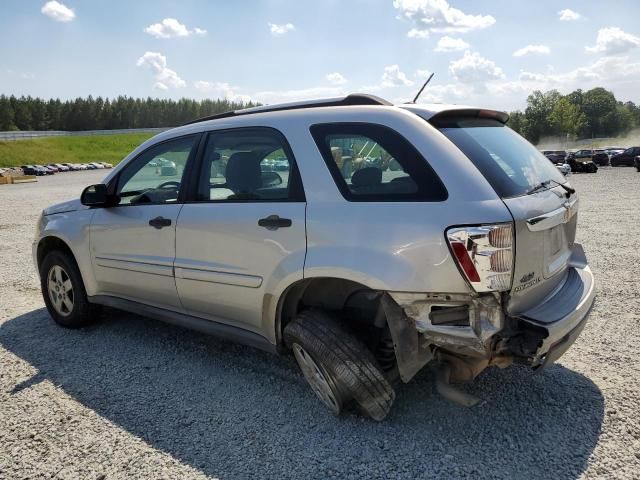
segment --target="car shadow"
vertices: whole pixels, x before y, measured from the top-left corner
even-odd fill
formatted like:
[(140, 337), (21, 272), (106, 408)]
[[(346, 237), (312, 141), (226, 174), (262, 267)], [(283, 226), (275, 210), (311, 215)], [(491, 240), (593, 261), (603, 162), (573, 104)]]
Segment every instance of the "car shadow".
[(16, 395), (48, 379), (79, 402), (154, 447), (208, 475), (223, 479), (252, 477), (267, 474), (275, 478), (328, 478), (349, 474), (348, 478), (415, 478), (418, 471), (425, 477), (453, 478), (481, 476), (495, 478), (577, 478), (583, 472), (599, 437), (603, 419), (604, 399), (598, 388), (587, 378), (558, 364), (537, 375), (523, 367), (488, 370), (465, 389), (484, 399), (484, 403), (469, 409), (450, 403), (434, 393), (432, 372), (423, 371), (411, 383), (398, 387), (398, 397), (389, 417), (380, 424), (353, 414), (333, 418), (312, 395), (290, 357), (278, 357), (246, 347), (230, 344), (176, 327), (107, 308), (100, 322), (82, 330), (66, 330), (55, 325), (43, 308), (9, 319), (0, 326), (0, 345), (36, 368), (37, 374), (10, 389), (9, 395)]

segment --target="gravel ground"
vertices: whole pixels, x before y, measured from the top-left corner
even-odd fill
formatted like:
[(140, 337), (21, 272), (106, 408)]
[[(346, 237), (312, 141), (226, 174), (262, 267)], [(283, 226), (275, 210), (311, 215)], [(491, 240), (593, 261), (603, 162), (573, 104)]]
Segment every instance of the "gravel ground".
[(89, 328), (73, 332), (55, 326), (44, 309), (29, 251), (36, 218), (43, 207), (79, 194), (83, 186), (99, 181), (104, 172), (67, 173), (41, 179), (35, 184), (0, 186), (0, 428), (0, 479), (45, 478), (113, 479), (118, 478), (407, 478), (640, 478), (640, 354), (638, 300), (640, 293), (639, 213), (640, 175), (630, 168), (602, 169), (595, 175), (575, 175), (570, 179), (582, 197), (578, 240), (583, 244), (597, 278), (598, 298), (583, 335), (561, 360), (539, 375), (521, 367), (488, 370), (466, 389), (486, 401), (470, 410), (449, 403), (435, 393), (430, 371), (422, 372), (411, 384), (400, 386), (396, 403), (385, 423), (374, 423), (353, 415), (335, 418), (315, 399), (290, 358), (281, 358), (115, 310), (107, 310), (102, 321)]

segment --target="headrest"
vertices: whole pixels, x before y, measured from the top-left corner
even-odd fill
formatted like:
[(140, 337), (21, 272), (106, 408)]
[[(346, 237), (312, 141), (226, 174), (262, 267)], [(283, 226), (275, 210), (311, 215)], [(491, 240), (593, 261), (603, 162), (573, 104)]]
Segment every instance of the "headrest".
[(361, 187), (372, 186), (381, 184), (382, 180), (382, 173), (381, 169), (373, 167), (366, 167), (356, 171), (352, 176), (351, 180), (351, 184), (355, 187)]

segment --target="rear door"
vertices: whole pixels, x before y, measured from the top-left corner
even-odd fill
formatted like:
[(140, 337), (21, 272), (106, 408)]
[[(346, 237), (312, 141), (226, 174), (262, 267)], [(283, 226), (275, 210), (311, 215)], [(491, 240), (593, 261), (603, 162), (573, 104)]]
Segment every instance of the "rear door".
[(182, 209), (177, 223), (175, 271), (177, 288), (182, 305), (193, 315), (226, 323), (269, 336), (263, 327), (263, 309), (282, 285), (302, 278), (306, 246), (304, 193), (292, 153), (283, 136), (275, 130), (266, 128), (241, 128), (210, 133), (200, 164), (195, 198)]
[(431, 120), (454, 144), (460, 148), (487, 179), (509, 209), (514, 219), (515, 237), (515, 252), (512, 285), (508, 309), (511, 314), (520, 313), (538, 304), (560, 284), (565, 277), (573, 243), (575, 238), (578, 205), (576, 194), (570, 195), (560, 184), (568, 185), (567, 181), (550, 162), (527, 141), (497, 120), (452, 117)]

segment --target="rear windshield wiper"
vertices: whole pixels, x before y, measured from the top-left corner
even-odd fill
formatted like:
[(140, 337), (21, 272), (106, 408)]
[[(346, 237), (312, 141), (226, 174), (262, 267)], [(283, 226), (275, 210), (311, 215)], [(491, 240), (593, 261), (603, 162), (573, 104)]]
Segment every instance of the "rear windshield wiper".
[(535, 193), (544, 189), (548, 188), (549, 184), (553, 183), (554, 184), (563, 188), (566, 192), (566, 197), (568, 198), (575, 193), (575, 189), (571, 187), (565, 185), (552, 179), (547, 180), (542, 182), (538, 185), (534, 187), (527, 191), (527, 195), (530, 194)]

